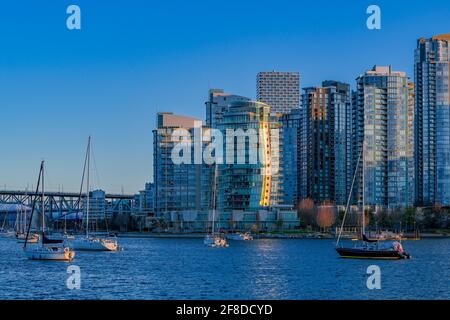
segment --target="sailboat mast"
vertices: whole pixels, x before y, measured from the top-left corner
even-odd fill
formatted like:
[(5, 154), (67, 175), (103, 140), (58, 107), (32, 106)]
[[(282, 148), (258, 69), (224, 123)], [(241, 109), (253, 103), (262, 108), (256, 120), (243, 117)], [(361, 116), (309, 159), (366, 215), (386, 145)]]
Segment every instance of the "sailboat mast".
[(215, 223), (216, 205), (216, 184), (217, 168), (217, 164), (215, 164), (214, 170), (213, 187), (213, 210), (212, 227), (212, 235), (214, 235), (215, 231)]
[(39, 191), (39, 188), (42, 175), (43, 165), (44, 162), (42, 160), (40, 167), (36, 189), (34, 195), (34, 201), (32, 202), (32, 206), (31, 211), (30, 218), (27, 229), (26, 236), (24, 244), (24, 248), (25, 250), (28, 242), (28, 237), (30, 232), (33, 216), (37, 203)]
[[(64, 217), (64, 234), (68, 233), (67, 232), (67, 214), (65, 214)], [(62, 187), (62, 192), (64, 192), (64, 187)], [(62, 206), (61, 203), (62, 205), (62, 200), (59, 201), (61, 201), (60, 205), (61, 205), (60, 207), (62, 207)]]
[(362, 235), (366, 234), (365, 233), (365, 134), (364, 132), (363, 143), (363, 155), (362, 178), (362, 221)]
[(45, 208), (44, 191), (44, 160), (42, 163), (42, 169), (41, 173), (42, 177), (41, 176), (42, 182), (42, 186), (41, 184), (42, 190), (41, 188), (42, 192), (41, 197), (42, 197), (41, 201), (42, 209), (42, 232), (44, 235), (45, 231)]
[(89, 186), (90, 180), (89, 182), (90, 176), (90, 148), (91, 138), (90, 135), (88, 139), (87, 156), (87, 172), (86, 195), (86, 199), (87, 203), (86, 204), (86, 236), (89, 236), (89, 190)]
[(336, 246), (338, 246), (343, 230), (345, 222), (351, 199), (353, 194), (353, 190), (356, 178), (358, 174), (358, 170), (360, 165), (360, 163), (362, 156), (362, 149), (359, 153), (355, 169), (349, 194), (347, 199), (347, 203), (345, 208), (344, 215), (342, 220), (341, 225), (336, 243)]

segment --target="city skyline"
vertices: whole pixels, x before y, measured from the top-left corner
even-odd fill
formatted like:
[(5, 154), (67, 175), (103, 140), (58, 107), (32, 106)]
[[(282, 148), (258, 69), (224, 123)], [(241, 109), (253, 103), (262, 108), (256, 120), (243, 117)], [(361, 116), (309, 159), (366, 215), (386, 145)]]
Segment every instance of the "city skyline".
[[(352, 2), (338, 5), (330, 4), (334, 13), (326, 13), (322, 23), (312, 22), (317, 16), (317, 4), (299, 5), (281, 2), (274, 11), (286, 15), (289, 10), (292, 18), (307, 18), (290, 21), (278, 18), (269, 27), (258, 30), (248, 24), (244, 25), (244, 35), (238, 36), (236, 28), (219, 28), (214, 36), (209, 32), (189, 40), (188, 31), (198, 31), (202, 25), (198, 22), (189, 25), (186, 31), (180, 32), (175, 26), (155, 37), (159, 42), (139, 44), (140, 37), (159, 33), (139, 22), (113, 25), (96, 15), (104, 10), (124, 22), (130, 22), (113, 4), (109, 8), (80, 1), (84, 24), (78, 35), (67, 32), (63, 26), (66, 3), (53, 6), (29, 3), (20, 19), (13, 21), (14, 13), (0, 21), (3, 30), (8, 30), (7, 23), (17, 27), (19, 32), (15, 36), (5, 35), (0, 63), (3, 73), (0, 81), (3, 91), (0, 101), (6, 119), (0, 129), (3, 136), (8, 136), (2, 143), (3, 156), (0, 183), (0, 188), (24, 188), (35, 180), (40, 159), (45, 158), (49, 168), (48, 188), (54, 190), (61, 188), (72, 191), (79, 188), (84, 147), (89, 134), (93, 134), (98, 180), (93, 183), (108, 191), (134, 193), (141, 189), (152, 174), (152, 143), (151, 132), (155, 127), (154, 115), (159, 111), (170, 111), (204, 119), (204, 104), (207, 99), (208, 89), (218, 87), (230, 92), (255, 99), (255, 76), (258, 72), (275, 70), (301, 72), (301, 87), (318, 86), (324, 80), (331, 79), (348, 83), (355, 89), (355, 78), (373, 65), (392, 65), (395, 70), (405, 71), (413, 81), (414, 50), (417, 39), (448, 32), (444, 29), (449, 10), (444, 1), (434, 1), (435, 7), (432, 12), (423, 5), (400, 1), (394, 4), (380, 0), (383, 22), (381, 31), (369, 31), (365, 26), (367, 2)], [(163, 50), (160, 55), (155, 55), (156, 49), (176, 50), (168, 39), (175, 40), (184, 39), (178, 46), (184, 47), (185, 58)], [(172, 12), (168, 6), (147, 13), (152, 17), (160, 9), (166, 17), (181, 17), (183, 10)], [(336, 16), (344, 16), (347, 22), (337, 24), (333, 38), (326, 34)], [(113, 30), (97, 46), (94, 41), (105, 28), (104, 23)], [(269, 9), (257, 9), (253, 13), (251, 4), (246, 4), (244, 12), (269, 16)], [(262, 37), (278, 50), (259, 51), (263, 46), (257, 42)], [(92, 49), (77, 57), (72, 51), (74, 45)], [(306, 34), (300, 29), (315, 23), (317, 34)], [(332, 60), (325, 50), (319, 48), (327, 42), (334, 47)], [(207, 11), (215, 9), (193, 4), (191, 10)], [(147, 8), (144, 3), (138, 2), (138, 6), (129, 13), (140, 16), (136, 8)], [(9, 12), (20, 12), (14, 4), (8, 4)], [(306, 47), (317, 36), (325, 40)], [(245, 14), (233, 12), (235, 19), (243, 19)], [(393, 43), (397, 44), (399, 50), (387, 50)], [(125, 40), (133, 31), (138, 34), (130, 40)], [(419, 11), (424, 20), (419, 21), (415, 18)], [(203, 55), (215, 57), (202, 61)], [(235, 4), (231, 3), (224, 11), (232, 9)], [(48, 21), (41, 21), (38, 17), (49, 17)], [(178, 59), (176, 66), (170, 64), (174, 59)], [(37, 29), (29, 34), (32, 24)], [(353, 59), (344, 59), (349, 53)], [(142, 52), (136, 54), (138, 48), (143, 48)], [(351, 53), (359, 48), (358, 55)]]

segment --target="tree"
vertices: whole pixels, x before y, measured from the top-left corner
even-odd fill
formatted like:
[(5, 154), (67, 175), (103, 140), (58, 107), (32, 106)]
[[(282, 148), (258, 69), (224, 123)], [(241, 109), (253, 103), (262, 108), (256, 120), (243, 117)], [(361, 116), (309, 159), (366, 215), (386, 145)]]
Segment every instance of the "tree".
[(314, 224), (315, 222), (315, 212), (316, 210), (314, 202), (312, 199), (307, 198), (301, 201), (298, 207), (298, 214), (301, 222), (302, 221), (303, 221), (305, 226), (310, 226)]
[(411, 228), (414, 226), (416, 219), (416, 212), (415, 208), (411, 207), (403, 210), (401, 217), (402, 225), (406, 228)]
[(336, 219), (336, 209), (334, 205), (330, 202), (326, 201), (322, 203), (322, 204), (318, 209), (317, 215), (316, 216), (316, 220), (317, 224), (321, 229), (325, 230), (332, 226), (335, 223)]

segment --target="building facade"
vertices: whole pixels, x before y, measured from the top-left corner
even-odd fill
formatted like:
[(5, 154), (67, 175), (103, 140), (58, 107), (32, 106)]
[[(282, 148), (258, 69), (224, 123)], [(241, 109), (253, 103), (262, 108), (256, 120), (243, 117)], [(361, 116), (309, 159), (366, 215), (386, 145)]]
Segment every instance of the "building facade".
[(144, 190), (139, 191), (139, 193), (135, 195), (134, 208), (135, 215), (136, 214), (147, 216), (154, 214), (155, 200), (155, 194), (154, 183), (146, 182)]
[(301, 110), (303, 121), (299, 123), (305, 127), (300, 130), (301, 138), (301, 151), (299, 155), (299, 161), (301, 165), (301, 169), (298, 174), (299, 179), (304, 190), (300, 190), (301, 200), (308, 198), (319, 204), (325, 201), (331, 201), (339, 205), (345, 204), (349, 194), (352, 174), (352, 111), (350, 89), (348, 84), (335, 81), (324, 81), (321, 87), (313, 87), (305, 88), (302, 97), (302, 106)]
[(355, 135), (356, 155), (362, 160), (360, 164), (359, 185), (360, 200), (364, 189), (364, 196), (365, 204), (371, 206), (392, 208), (412, 206), (414, 202), (414, 159), (413, 155), (414, 135), (414, 108), (413, 103), (414, 97), (411, 93), (412, 84), (408, 84), (408, 78), (404, 72), (393, 71), (390, 67), (375, 66), (357, 78), (357, 90), (354, 101), (357, 114), (355, 118), (357, 122)]
[(300, 76), (298, 72), (279, 72), (273, 71), (271, 72), (261, 72), (257, 74), (257, 100), (267, 104), (271, 107), (271, 112), (281, 114), (289, 113), (293, 109), (298, 108), (300, 104)]
[[(280, 163), (279, 128), (279, 119), (271, 113), (268, 105), (260, 102), (249, 101), (233, 103), (223, 115), (223, 119), (218, 126), (224, 137), (224, 163), (218, 166), (218, 188), (217, 206), (220, 212), (248, 212), (253, 212), (279, 204), (282, 200)], [(242, 151), (244, 162), (239, 160), (238, 155)], [(236, 136), (243, 132), (242, 140)]]
[(223, 115), (227, 110), (232, 103), (250, 101), (249, 98), (237, 95), (225, 93), (223, 89), (209, 89), (208, 101), (204, 103), (206, 107), (206, 126), (210, 128), (217, 128), (218, 123), (222, 121)]
[[(191, 152), (188, 163), (175, 164), (172, 154), (174, 147), (181, 142), (191, 143), (192, 147), (195, 143), (194, 135), (202, 136), (203, 129), (202, 121), (194, 118), (183, 116), (175, 115), (171, 113), (157, 113), (157, 127), (153, 132), (153, 153), (154, 195), (155, 213), (157, 216), (169, 212), (176, 212), (188, 210), (208, 210), (211, 205), (211, 183), (209, 175), (210, 170), (202, 160), (195, 161), (195, 151)], [(173, 135), (174, 131), (178, 129), (182, 129), (187, 131), (188, 135), (182, 139)]]
[(416, 189), (417, 204), (421, 206), (427, 206), (436, 204), (450, 206), (450, 44), (450, 34), (434, 36), (430, 39), (421, 38), (417, 42), (417, 47), (415, 51), (415, 148)]
[(281, 164), (283, 175), (283, 179), (282, 183), (283, 187), (283, 203), (296, 206), (304, 199), (307, 197), (305, 186), (307, 182), (301, 179), (305, 176), (299, 174), (305, 171), (306, 163), (301, 161), (302, 159), (301, 154), (303, 149), (302, 138), (302, 129), (305, 127), (302, 122), (304, 118), (300, 108), (291, 110), (291, 112), (283, 115), (281, 119), (282, 127), (282, 139), (283, 143), (282, 152), (282, 160)]

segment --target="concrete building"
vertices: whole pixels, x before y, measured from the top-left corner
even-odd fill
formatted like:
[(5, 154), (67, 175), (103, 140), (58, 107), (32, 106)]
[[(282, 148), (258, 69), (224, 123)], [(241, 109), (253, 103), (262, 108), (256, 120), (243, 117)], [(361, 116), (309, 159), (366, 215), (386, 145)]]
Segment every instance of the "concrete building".
[(275, 113), (284, 114), (288, 113), (293, 109), (300, 107), (300, 76), (298, 72), (281, 72), (273, 71), (271, 72), (259, 72), (257, 75), (257, 100), (267, 104), (271, 107), (271, 112)]

